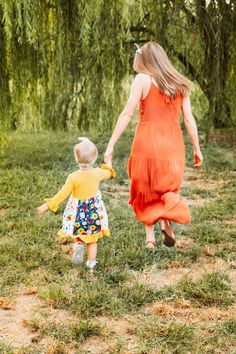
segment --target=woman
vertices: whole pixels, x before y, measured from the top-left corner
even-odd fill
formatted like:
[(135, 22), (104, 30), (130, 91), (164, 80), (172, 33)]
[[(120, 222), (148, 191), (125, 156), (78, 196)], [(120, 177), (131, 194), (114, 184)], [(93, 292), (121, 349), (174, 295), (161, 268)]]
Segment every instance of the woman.
[(191, 219), (189, 207), (180, 195), (179, 191), (183, 177), (185, 162), (185, 148), (180, 123), (180, 114), (182, 109), (186, 128), (194, 149), (195, 166), (201, 166), (203, 159), (200, 148), (196, 123), (192, 115), (190, 99), (191, 82), (179, 73), (171, 64), (163, 48), (155, 42), (148, 42), (136, 51), (133, 68), (138, 73), (133, 82), (128, 102), (120, 115), (105, 153), (105, 162), (111, 161), (115, 145), (129, 123), (139, 103), (140, 107), (139, 121), (136, 131), (128, 164), (128, 173), (131, 181), (130, 192), (130, 203), (139, 221), (145, 223), (146, 233), (146, 247), (153, 250), (156, 244), (154, 229), (155, 224), (159, 221), (163, 235), (163, 241), (166, 246), (171, 247), (175, 245), (175, 238), (170, 221), (185, 224), (189, 224)]

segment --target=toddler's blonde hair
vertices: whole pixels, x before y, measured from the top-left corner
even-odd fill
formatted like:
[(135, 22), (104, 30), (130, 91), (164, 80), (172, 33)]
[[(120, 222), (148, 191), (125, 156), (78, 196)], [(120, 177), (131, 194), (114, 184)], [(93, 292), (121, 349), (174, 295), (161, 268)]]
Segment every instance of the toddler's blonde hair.
[(88, 138), (84, 137), (80, 137), (77, 139), (81, 142), (80, 143), (75, 145), (74, 148), (74, 153), (75, 159), (78, 164), (93, 164), (96, 160), (98, 155), (98, 151), (96, 147)]

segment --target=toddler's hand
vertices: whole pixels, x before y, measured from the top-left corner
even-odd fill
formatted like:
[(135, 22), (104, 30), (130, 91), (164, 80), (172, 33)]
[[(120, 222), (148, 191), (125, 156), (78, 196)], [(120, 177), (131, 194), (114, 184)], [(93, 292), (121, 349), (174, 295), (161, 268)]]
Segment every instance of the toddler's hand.
[(47, 211), (49, 210), (47, 203), (45, 203), (43, 204), (36, 209), (36, 210), (38, 214), (42, 214)]
[(202, 154), (200, 150), (196, 151), (194, 151), (194, 160), (195, 164), (194, 162), (194, 167), (199, 167), (201, 166), (203, 162), (203, 158)]

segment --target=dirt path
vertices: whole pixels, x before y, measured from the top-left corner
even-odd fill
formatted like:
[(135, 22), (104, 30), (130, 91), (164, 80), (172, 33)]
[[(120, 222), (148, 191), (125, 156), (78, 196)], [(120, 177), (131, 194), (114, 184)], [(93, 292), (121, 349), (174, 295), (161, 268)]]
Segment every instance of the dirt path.
[(24, 321), (30, 320), (35, 314), (40, 304), (39, 299), (34, 295), (22, 295), (18, 296), (12, 304), (2, 299), (0, 303), (0, 341), (6, 343), (15, 347), (27, 346), (31, 344), (32, 340), (35, 336), (35, 334), (28, 331), (24, 325)]
[(223, 271), (227, 273), (232, 281), (232, 285), (234, 284), (236, 277), (236, 270), (232, 268), (236, 265), (232, 262), (227, 262), (221, 259), (210, 261), (204, 258), (198, 260), (198, 262), (194, 263), (188, 268), (180, 267), (173, 268), (169, 269), (160, 270), (155, 266), (147, 267), (144, 271), (140, 272), (132, 272), (136, 281), (137, 281), (141, 284), (153, 287), (154, 288), (159, 289), (165, 286), (169, 286), (174, 285), (179, 282), (180, 279), (185, 276), (194, 281), (196, 281), (200, 278), (206, 273), (209, 273), (219, 271)]

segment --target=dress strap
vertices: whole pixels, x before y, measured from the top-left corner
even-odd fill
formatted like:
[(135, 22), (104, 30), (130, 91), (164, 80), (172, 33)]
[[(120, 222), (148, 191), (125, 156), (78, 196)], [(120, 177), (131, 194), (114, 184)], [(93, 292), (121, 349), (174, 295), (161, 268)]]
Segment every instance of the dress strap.
[(150, 75), (150, 79), (152, 84), (154, 85), (158, 88), (159, 88), (155, 79)]

